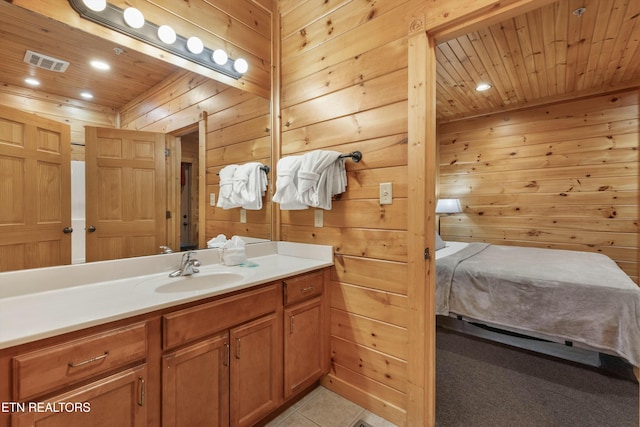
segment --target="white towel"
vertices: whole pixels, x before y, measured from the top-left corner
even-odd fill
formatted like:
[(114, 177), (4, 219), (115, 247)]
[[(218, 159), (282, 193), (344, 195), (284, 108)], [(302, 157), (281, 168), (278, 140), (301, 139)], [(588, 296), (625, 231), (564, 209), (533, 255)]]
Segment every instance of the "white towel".
[(249, 210), (260, 210), (262, 207), (262, 198), (266, 192), (267, 182), (266, 172), (262, 168), (262, 164), (255, 162), (250, 162), (240, 166), (235, 170), (233, 184), (233, 190), (242, 208)]
[(316, 150), (304, 154), (302, 160), (302, 164), (298, 172), (298, 194), (300, 201), (308, 206), (330, 210), (332, 205), (331, 201), (334, 195), (342, 193), (346, 190), (346, 172), (344, 162), (344, 158), (339, 158), (340, 154), (339, 152), (325, 150)]
[(235, 172), (239, 165), (232, 164), (224, 167), (219, 171), (220, 183), (220, 190), (218, 200), (216, 206), (225, 209), (240, 207), (241, 205), (238, 201), (238, 197), (235, 196), (233, 186)]
[(299, 210), (308, 209), (307, 205), (301, 202), (298, 196), (297, 184), (298, 178), (298, 171), (302, 164), (302, 156), (289, 156), (280, 159), (277, 164), (277, 168), (276, 191), (272, 199), (275, 202), (280, 204), (280, 210)]

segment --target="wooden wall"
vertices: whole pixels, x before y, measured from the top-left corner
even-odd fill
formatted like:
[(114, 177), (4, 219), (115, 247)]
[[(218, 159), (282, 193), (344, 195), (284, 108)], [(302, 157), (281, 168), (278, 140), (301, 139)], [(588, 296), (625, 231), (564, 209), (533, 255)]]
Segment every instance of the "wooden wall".
[(240, 223), (240, 208), (225, 210), (208, 205), (209, 194), (216, 193), (216, 201), (219, 191), (219, 179), (217, 174), (222, 167), (234, 163), (240, 164), (255, 161), (271, 166), (270, 100), (264, 98), (187, 71), (180, 71), (158, 86), (137, 98), (122, 109), (120, 115), (122, 128), (156, 132), (173, 133), (190, 126), (197, 125), (200, 120), (205, 120), (206, 128), (206, 143), (206, 183), (205, 242), (223, 232), (227, 237), (239, 235), (270, 239), (271, 221), (269, 195), (263, 199), (263, 209), (259, 211), (247, 211), (247, 223)]
[[(280, 150), (283, 157), (316, 149), (334, 150), (347, 153), (357, 149), (363, 152), (363, 160), (358, 164), (347, 159), (348, 187), (341, 199), (334, 202), (332, 210), (324, 212), (324, 228), (314, 228), (314, 210), (280, 212), (281, 240), (332, 245), (335, 249), (335, 265), (331, 272), (331, 372), (324, 382), (326, 386), (398, 425), (405, 425), (408, 382), (407, 373), (408, 343), (407, 257), (407, 30), (404, 24), (406, 1), (372, 2), (343, 0), (338, 2), (280, 1), (281, 37), (281, 115), (282, 129)], [(378, 199), (380, 182), (392, 182), (394, 199), (392, 205), (380, 205)]]
[(445, 240), (471, 241), (600, 252), (614, 259), (625, 272), (638, 282), (638, 251), (639, 185), (638, 150), (640, 146), (640, 98), (638, 90), (622, 92), (524, 110), (493, 114), (488, 116), (446, 123), (439, 126), (440, 150), (440, 198), (460, 198), (464, 213), (441, 218), (441, 234)]
[[(271, 168), (271, 128), (270, 101), (231, 87), (216, 97), (217, 110), (208, 110), (206, 145), (206, 181), (207, 185), (206, 196), (208, 206), (209, 194), (215, 193), (217, 202), (219, 194), (219, 170), (230, 164), (243, 164), (249, 162), (258, 162)], [(234, 235), (271, 239), (271, 213), (272, 173), (269, 173), (267, 193), (263, 198), (262, 210), (249, 210), (245, 212), (247, 222), (241, 222), (241, 208), (228, 209), (206, 206), (206, 241), (222, 233), (229, 239)]]

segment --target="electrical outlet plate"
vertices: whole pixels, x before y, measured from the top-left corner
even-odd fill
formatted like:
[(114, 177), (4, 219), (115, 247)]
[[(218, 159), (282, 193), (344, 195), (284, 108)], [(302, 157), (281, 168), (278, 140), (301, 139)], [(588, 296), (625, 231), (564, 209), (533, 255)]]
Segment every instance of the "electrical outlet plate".
[(241, 208), (240, 213), (240, 222), (242, 223), (246, 223), (247, 221), (246, 214), (246, 210), (243, 208)]
[(214, 193), (210, 193), (210, 206), (215, 206), (216, 204), (216, 194)]
[(392, 204), (392, 198), (393, 200), (392, 191), (392, 183), (388, 182), (389, 183), (380, 183), (380, 189), (379, 202), (381, 205), (385, 205)]
[(323, 210), (321, 209), (315, 209), (314, 214), (314, 227), (318, 227), (319, 228), (323, 227)]

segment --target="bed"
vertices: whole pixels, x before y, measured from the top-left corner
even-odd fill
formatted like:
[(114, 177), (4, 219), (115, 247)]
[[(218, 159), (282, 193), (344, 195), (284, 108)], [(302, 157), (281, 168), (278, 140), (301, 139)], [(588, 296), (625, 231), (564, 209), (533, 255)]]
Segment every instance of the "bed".
[(480, 323), (537, 338), (574, 345), (623, 358), (636, 368), (640, 366), (640, 288), (607, 256), (595, 253), (550, 249), (494, 245), (483, 243), (447, 242), (446, 247), (436, 250), (436, 314)]

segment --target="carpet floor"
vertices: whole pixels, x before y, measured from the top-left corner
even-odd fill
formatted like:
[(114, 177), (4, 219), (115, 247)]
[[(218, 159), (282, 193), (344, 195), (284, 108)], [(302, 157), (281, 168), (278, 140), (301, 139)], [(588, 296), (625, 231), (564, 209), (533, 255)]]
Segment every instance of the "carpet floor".
[(438, 328), (436, 338), (436, 426), (441, 427), (639, 427), (638, 384), (632, 376), (613, 376), (596, 369), (481, 339)]

